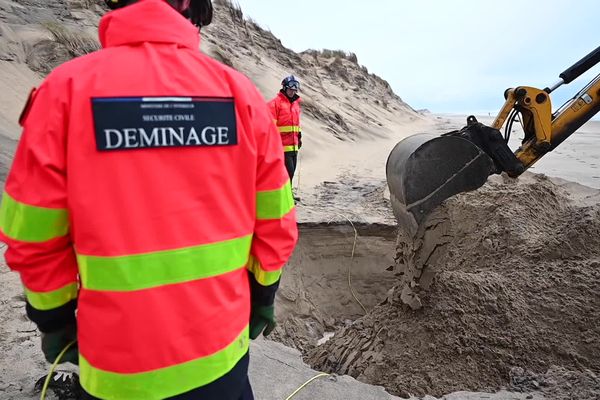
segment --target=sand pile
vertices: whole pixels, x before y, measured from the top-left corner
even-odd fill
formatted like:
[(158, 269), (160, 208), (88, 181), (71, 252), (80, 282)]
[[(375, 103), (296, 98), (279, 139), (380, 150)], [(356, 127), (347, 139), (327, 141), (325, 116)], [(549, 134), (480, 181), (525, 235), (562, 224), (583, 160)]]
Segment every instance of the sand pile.
[(554, 367), (554, 376), (576, 376), (577, 397), (571, 397), (565, 384), (554, 398), (598, 399), (600, 395), (600, 383), (595, 373), (600, 372), (600, 208), (597, 193), (568, 190), (542, 176), (527, 175), (517, 182), (494, 179), (478, 191), (461, 195), (449, 200), (435, 212), (413, 239), (398, 235), (396, 268), (400, 281), (385, 301), (366, 316), (337, 332), (329, 342), (311, 351), (307, 359), (317, 369), (351, 375), (363, 381), (384, 386), (391, 392), (402, 396), (431, 394), (439, 396), (457, 390), (492, 390), (512, 385), (513, 389), (531, 389), (530, 384), (551, 388), (555, 378), (534, 378)]

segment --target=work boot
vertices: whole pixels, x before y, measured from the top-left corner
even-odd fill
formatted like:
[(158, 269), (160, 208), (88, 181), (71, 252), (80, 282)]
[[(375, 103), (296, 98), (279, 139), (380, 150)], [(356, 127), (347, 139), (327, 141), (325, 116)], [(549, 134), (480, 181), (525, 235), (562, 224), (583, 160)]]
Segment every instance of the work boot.
[[(79, 400), (81, 397), (81, 390), (78, 376), (75, 372), (65, 371), (54, 371), (48, 385), (47, 393), (53, 393), (58, 400)], [(47, 374), (36, 381), (34, 388), (34, 392), (37, 394), (41, 393)]]

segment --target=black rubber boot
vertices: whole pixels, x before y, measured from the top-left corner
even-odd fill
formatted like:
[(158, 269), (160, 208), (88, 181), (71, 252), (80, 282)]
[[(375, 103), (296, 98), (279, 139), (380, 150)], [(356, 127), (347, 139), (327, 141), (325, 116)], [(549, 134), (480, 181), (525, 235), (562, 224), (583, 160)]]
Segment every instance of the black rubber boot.
[[(76, 373), (68, 371), (54, 371), (48, 385), (47, 393), (53, 393), (58, 400), (79, 400), (81, 397), (81, 390), (79, 382), (79, 378)], [(34, 388), (34, 393), (41, 393), (47, 374), (36, 381)]]

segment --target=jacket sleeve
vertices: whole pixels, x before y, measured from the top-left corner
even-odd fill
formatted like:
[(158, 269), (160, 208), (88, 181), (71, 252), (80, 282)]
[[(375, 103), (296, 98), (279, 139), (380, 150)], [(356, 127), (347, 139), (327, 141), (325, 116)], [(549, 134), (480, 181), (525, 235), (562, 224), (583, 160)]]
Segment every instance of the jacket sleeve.
[(278, 118), (278, 111), (277, 96), (270, 101), (268, 103), (268, 107), (272, 117), (273, 122), (276, 124), (277, 124)]
[(262, 102), (255, 112), (254, 128), (256, 133), (257, 151), (256, 218), (253, 240), (248, 267), (251, 273), (252, 302), (256, 304), (268, 305), (273, 303), (275, 292), (278, 286), (283, 266), (291, 255), (296, 244), (298, 236), (295, 207), (292, 195), (290, 180), (284, 165), (283, 152), (280, 136), (270, 117), (269, 109)]
[(75, 321), (74, 313), (78, 291), (77, 265), (69, 233), (69, 215), (67, 207), (66, 178), (66, 124), (64, 96), (47, 80), (36, 92), (32, 92), (20, 120), (24, 128), (4, 190), (0, 207), (0, 239), (8, 245), (5, 258), (9, 267), (20, 274), (27, 301), (27, 314), (43, 332), (53, 331)]

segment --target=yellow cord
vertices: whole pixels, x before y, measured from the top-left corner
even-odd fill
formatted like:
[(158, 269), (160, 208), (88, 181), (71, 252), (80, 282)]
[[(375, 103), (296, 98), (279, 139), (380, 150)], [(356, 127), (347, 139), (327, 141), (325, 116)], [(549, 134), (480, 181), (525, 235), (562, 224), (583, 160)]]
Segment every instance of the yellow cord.
[(293, 397), (305, 387), (309, 384), (314, 380), (320, 377), (327, 376), (331, 375), (327, 373), (321, 373), (313, 377), (307, 381), (293, 392), (292, 394), (288, 396), (285, 400), (289, 400)]
[(41, 393), (40, 400), (45, 400), (46, 394), (50, 380), (55, 369), (64, 355), (68, 350), (70, 347), (76, 343), (76, 339), (65, 346), (65, 348), (61, 351), (52, 365), (50, 369), (50, 371), (45, 380)]
[[(365, 307), (358, 298), (353, 288), (351, 281), (351, 268), (354, 257), (357, 242), (358, 234), (357, 230), (352, 222), (349, 218), (342, 214), (337, 214), (344, 218), (349, 222), (352, 227), (354, 231), (354, 240), (352, 249), (351, 258), (350, 262), (348, 266), (348, 283), (351, 294), (361, 307), (366, 315), (367, 311)], [(327, 223), (329, 224), (332, 220)]]

